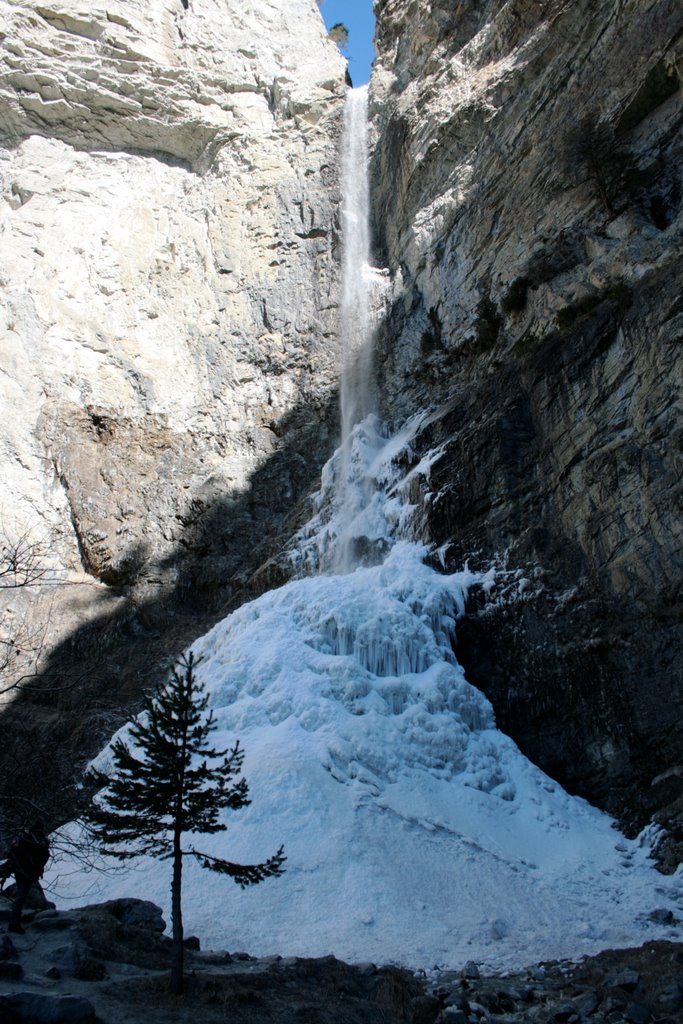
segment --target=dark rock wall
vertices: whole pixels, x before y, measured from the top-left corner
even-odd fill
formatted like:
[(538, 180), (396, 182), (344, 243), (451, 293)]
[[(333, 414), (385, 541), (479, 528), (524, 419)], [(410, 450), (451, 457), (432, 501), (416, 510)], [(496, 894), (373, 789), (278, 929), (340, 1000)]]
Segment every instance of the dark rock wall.
[(386, 0), (377, 4), (379, 56), (372, 89), (376, 146), (372, 164), (377, 254), (390, 268), (395, 288), (378, 343), (384, 413), (398, 420), (422, 407), (440, 411), (420, 442), (422, 449), (444, 445), (420, 498), (422, 533), (446, 553), (446, 567), (498, 564), (498, 585), (477, 595), (458, 631), (459, 653), (471, 680), (492, 697), (500, 724), (550, 775), (639, 828), (656, 812), (671, 830), (670, 858), (681, 827), (682, 684), (681, 679), (681, 382), (683, 378), (680, 250), (683, 225), (680, 214), (683, 111), (680, 84), (683, 13), (675, 3), (509, 2), (422, 5)]

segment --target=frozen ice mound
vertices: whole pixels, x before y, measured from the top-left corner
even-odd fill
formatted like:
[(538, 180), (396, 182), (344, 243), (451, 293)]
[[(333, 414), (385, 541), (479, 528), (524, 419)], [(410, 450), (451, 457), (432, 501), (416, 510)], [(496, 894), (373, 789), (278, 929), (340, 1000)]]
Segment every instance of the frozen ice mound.
[[(381, 566), (294, 581), (240, 608), (192, 646), (218, 723), (213, 745), (227, 749), (238, 737), (246, 750), (245, 771), (253, 803), (227, 818), (228, 832), (192, 840), (198, 848), (242, 862), (261, 861), (283, 843), (288, 857), (285, 875), (243, 892), (190, 861), (185, 865), (184, 910), (186, 927), (213, 948), (245, 949), (257, 954), (322, 955), (332, 953), (349, 960), (394, 961), (418, 968), (476, 960), (495, 967), (521, 966), (542, 958), (572, 956), (613, 945), (627, 945), (674, 932), (646, 919), (649, 910), (681, 899), (681, 878), (663, 879), (647, 859), (647, 847), (618, 836), (609, 817), (569, 794), (523, 757), (512, 741), (497, 730), (489, 701), (467, 682), (453, 652), (453, 639), (473, 574), (441, 575), (424, 563), (422, 547), (399, 541)], [(97, 877), (97, 896), (143, 895), (168, 910), (170, 880), (166, 863), (140, 858), (121, 872)], [(76, 863), (74, 873), (61, 879), (61, 891), (82, 902), (88, 884)]]

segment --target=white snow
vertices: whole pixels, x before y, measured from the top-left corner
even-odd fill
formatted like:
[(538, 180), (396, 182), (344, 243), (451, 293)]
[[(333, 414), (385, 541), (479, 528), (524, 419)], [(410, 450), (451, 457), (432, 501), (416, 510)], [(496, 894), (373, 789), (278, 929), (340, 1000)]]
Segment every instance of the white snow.
[[(397, 962), (416, 968), (456, 966), (471, 959), (495, 969), (523, 966), (540, 959), (572, 956), (658, 937), (681, 938), (681, 930), (648, 921), (650, 911), (665, 906), (680, 916), (683, 876), (661, 877), (648, 859), (648, 845), (622, 838), (608, 817), (565, 791), (526, 759), (511, 740), (496, 729), (490, 702), (466, 681), (451, 646), (469, 586), (492, 583), (491, 573), (442, 575), (424, 563), (425, 548), (396, 538), (402, 480), (415, 472), (409, 448), (419, 422), (386, 439), (372, 417), (356, 430), (352, 466), (367, 501), (358, 503), (354, 529), (392, 545), (383, 564), (359, 568), (352, 573), (301, 578), (240, 608), (193, 645), (218, 723), (215, 745), (228, 748), (237, 737), (244, 745), (252, 805), (230, 816), (228, 832), (193, 840), (198, 848), (244, 862), (261, 861), (285, 843), (286, 875), (245, 891), (189, 861), (185, 867), (184, 906), (186, 934), (198, 933), (205, 947), (243, 949), (254, 954), (335, 955), (353, 961)], [(74, 861), (56, 865), (51, 879), (61, 901), (134, 895), (155, 901), (169, 914), (169, 863), (142, 859), (113, 874), (85, 875)], [(301, 550), (324, 552), (343, 528), (335, 519), (331, 466), (327, 467), (316, 520), (300, 537)]]

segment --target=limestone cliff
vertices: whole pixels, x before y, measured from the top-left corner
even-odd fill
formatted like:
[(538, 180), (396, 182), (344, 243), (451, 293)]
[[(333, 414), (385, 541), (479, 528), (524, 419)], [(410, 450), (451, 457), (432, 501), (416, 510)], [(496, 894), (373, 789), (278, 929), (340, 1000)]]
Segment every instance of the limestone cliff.
[(471, 680), (492, 696), (500, 725), (550, 774), (638, 827), (658, 811), (674, 831), (681, 829), (681, 530), (680, 390), (683, 373), (681, 284), (683, 113), (680, 84), (683, 13), (675, 0), (521, 0), (420, 4), (406, 0), (377, 0), (379, 59), (371, 83), (376, 145), (373, 169), (377, 249), (393, 274), (393, 298), (379, 345), (385, 413), (396, 418), (425, 407), (440, 410), (417, 451), (443, 444), (441, 457), (418, 494), (424, 536), (446, 551), (446, 565), (459, 567), (465, 558), (502, 567), (501, 583), (459, 627), (459, 653)]
[[(14, 672), (36, 672), (59, 694), (64, 719), (74, 692), (80, 707), (120, 702), (157, 663), (204, 629), (271, 550), (300, 497), (309, 491), (332, 444), (336, 417), (337, 154), (346, 64), (327, 35), (315, 0), (202, 0), (85, 0), (75, 3), (4, 0), (0, 7), (0, 341), (2, 444), (0, 448), (0, 521), (4, 537), (23, 538), (41, 555), (50, 586), (12, 594), (12, 620), (3, 622), (2, 638), (20, 635)], [(61, 723), (61, 742), (79, 735), (92, 746), (94, 725)], [(20, 717), (24, 751), (38, 711)], [(66, 646), (49, 657), (60, 637)]]

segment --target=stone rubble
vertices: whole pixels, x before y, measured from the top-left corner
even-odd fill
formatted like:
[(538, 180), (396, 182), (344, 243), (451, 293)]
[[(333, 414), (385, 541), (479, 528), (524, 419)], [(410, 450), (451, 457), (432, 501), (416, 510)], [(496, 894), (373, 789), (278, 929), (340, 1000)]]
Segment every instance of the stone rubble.
[[(548, 962), (502, 976), (490, 976), (482, 966), (470, 961), (457, 971), (438, 967), (416, 973), (372, 964), (347, 965), (330, 956), (312, 960), (280, 955), (257, 959), (243, 952), (201, 951), (198, 937), (186, 938), (186, 987), (181, 1001), (171, 999), (166, 988), (170, 945), (159, 908), (146, 901), (122, 899), (69, 911), (33, 910), (25, 914), (25, 935), (3, 936), (0, 945), (0, 1006), (5, 1024), (64, 1024), (97, 1021), (101, 1024), (155, 1024), (171, 1020), (184, 1024), (201, 1019), (204, 1024), (224, 1023), (226, 1010), (233, 1024), (295, 1024), (306, 1018), (319, 1024), (370, 1024), (380, 1019), (388, 1024), (598, 1024), (679, 1024), (683, 1018), (683, 944), (661, 941), (649, 943), (639, 949), (612, 950), (574, 962)], [(0, 928), (8, 913), (8, 901), (0, 899)]]
[(609, 951), (575, 962), (554, 962), (538, 965), (528, 970), (494, 978), (483, 975), (476, 976), (466, 969), (458, 973), (442, 972), (428, 985), (428, 995), (439, 1004), (436, 1020), (453, 1024), (509, 1024), (516, 1022), (534, 1024), (583, 1024), (588, 1021), (597, 1024), (655, 1024), (678, 1024), (683, 1018), (683, 946), (679, 943), (655, 942), (633, 950)]

